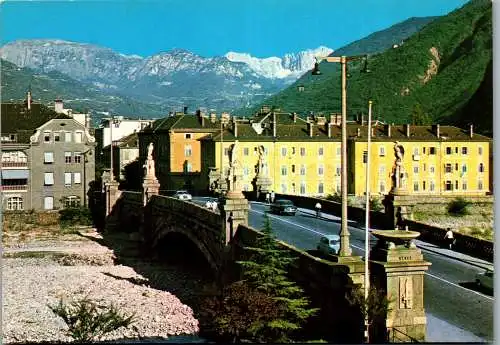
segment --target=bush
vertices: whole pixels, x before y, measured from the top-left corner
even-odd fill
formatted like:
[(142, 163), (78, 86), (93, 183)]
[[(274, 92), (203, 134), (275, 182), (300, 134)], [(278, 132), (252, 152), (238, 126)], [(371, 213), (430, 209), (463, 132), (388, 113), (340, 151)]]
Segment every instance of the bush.
[(372, 211), (379, 212), (383, 210), (384, 208), (379, 198), (377, 197), (372, 197), (370, 200), (369, 204), (371, 212)]
[(327, 195), (326, 199), (332, 201), (336, 202), (341, 203), (341, 195), (337, 193), (333, 194), (331, 194)]
[(59, 211), (60, 217), (60, 223), (63, 227), (67, 226), (80, 225), (92, 225), (92, 215), (90, 209), (83, 207), (72, 207), (68, 208), (65, 208)]
[(457, 216), (463, 216), (469, 214), (469, 210), (468, 209), (471, 204), (472, 203), (462, 198), (456, 198), (449, 203), (447, 207), (447, 210), (450, 215)]
[(64, 320), (68, 327), (67, 334), (73, 338), (77, 342), (89, 342), (98, 340), (106, 334), (123, 327), (128, 327), (134, 320), (134, 315), (127, 316), (123, 314), (113, 305), (107, 306), (100, 306), (86, 298), (83, 298), (66, 306), (61, 299), (58, 305), (49, 307), (53, 312)]

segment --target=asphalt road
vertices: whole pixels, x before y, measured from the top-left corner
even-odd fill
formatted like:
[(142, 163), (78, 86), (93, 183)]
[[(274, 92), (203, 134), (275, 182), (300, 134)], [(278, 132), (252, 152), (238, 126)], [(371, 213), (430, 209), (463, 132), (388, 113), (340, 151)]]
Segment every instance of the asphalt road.
[[(474, 286), (475, 274), (485, 270), (471, 263), (467, 263), (445, 255), (422, 249), (425, 260), (432, 263), (425, 275), (424, 286), (424, 302), (426, 313), (445, 322), (468, 332), (487, 341), (493, 341), (493, 311), (494, 299), (489, 291), (480, 291)], [(282, 216), (268, 213), (273, 230), (279, 239), (304, 250), (316, 249), (320, 236), (324, 234), (340, 234), (340, 218), (331, 219), (317, 218), (312, 215), (300, 211), (294, 216)], [(354, 255), (364, 256), (364, 229), (357, 228), (355, 222), (349, 221), (350, 243)], [(261, 229), (264, 221), (264, 215), (269, 209), (268, 205), (252, 202), (249, 214), (249, 225), (257, 229)], [(370, 240), (371, 245), (375, 244), (376, 238), (371, 235)], [(464, 341), (459, 338), (447, 339), (447, 341)], [(431, 244), (426, 245), (431, 248)]]

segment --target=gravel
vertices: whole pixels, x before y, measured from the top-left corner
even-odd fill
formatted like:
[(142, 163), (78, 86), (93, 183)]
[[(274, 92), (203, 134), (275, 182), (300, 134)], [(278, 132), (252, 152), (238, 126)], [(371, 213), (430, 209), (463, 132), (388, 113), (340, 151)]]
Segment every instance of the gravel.
[[(67, 328), (63, 320), (54, 314), (48, 306), (58, 304), (61, 298), (66, 303), (86, 297), (102, 305), (116, 305), (122, 313), (135, 314), (135, 321), (127, 328), (121, 328), (105, 336), (102, 340), (154, 338), (167, 338), (172, 335), (195, 334), (199, 331), (199, 324), (190, 307), (184, 304), (173, 294), (166, 289), (159, 290), (149, 286), (149, 280), (139, 274), (131, 267), (113, 264), (113, 253), (98, 245), (88, 246), (80, 244), (79, 248), (70, 245), (66, 254), (55, 254), (47, 248), (47, 256), (38, 255), (42, 245), (31, 248), (22, 247), (26, 250), (36, 250), (38, 257), (30, 257), (24, 253), (23, 258), (8, 256), (20, 254), (18, 250), (6, 250), (2, 261), (3, 271), (3, 313), (2, 323), (3, 343), (34, 341), (72, 341), (66, 334)], [(170, 286), (174, 286), (173, 290), (179, 290), (190, 284), (179, 284), (187, 276), (176, 269), (166, 269), (160, 273), (164, 282), (170, 282)], [(58, 245), (57, 250), (65, 249)], [(189, 290), (182, 293), (189, 294)]]

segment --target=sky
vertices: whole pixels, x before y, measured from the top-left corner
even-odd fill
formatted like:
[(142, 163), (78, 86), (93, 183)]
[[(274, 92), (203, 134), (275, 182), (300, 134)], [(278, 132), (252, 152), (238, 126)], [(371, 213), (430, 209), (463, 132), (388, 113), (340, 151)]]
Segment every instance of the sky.
[(148, 56), (175, 48), (182, 48), (205, 57), (220, 56), (230, 51), (248, 53), (256, 57), (282, 56), (287, 53), (316, 48), (321, 45), (336, 49), (377, 31), (388, 27), (411, 17), (433, 16), (444, 15), (466, 4), (467, 0), (247, 0), (122, 0), (28, 1), (0, 0), (0, 45), (19, 39), (59, 39), (108, 47), (122, 54)]

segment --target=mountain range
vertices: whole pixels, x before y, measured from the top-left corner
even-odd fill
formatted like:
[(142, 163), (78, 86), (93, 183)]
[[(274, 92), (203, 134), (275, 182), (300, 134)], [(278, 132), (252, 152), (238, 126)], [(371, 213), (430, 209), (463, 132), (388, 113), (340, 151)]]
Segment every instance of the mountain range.
[[(348, 116), (352, 119), (359, 114), (367, 112), (368, 100), (372, 100), (374, 118), (389, 123), (407, 123), (422, 124), (439, 123), (463, 126), (474, 124), (477, 131), (490, 136), (493, 128), (492, 59), (492, 6), (490, 0), (471, 0), (462, 7), (430, 22), (420, 30), (390, 49), (369, 55), (366, 61), (355, 61), (348, 63), (347, 98)], [(341, 112), (341, 79), (340, 64), (323, 62), (319, 66), (322, 75), (304, 74), (292, 85), (267, 99), (261, 104), (241, 111), (251, 114), (256, 111), (264, 104), (274, 106), (290, 112)], [(361, 48), (351, 45), (351, 53), (367, 53)], [(347, 48), (335, 50), (334, 55), (346, 54)]]
[[(229, 52), (224, 56), (212, 57), (202, 57), (186, 50), (176, 48), (146, 58), (134, 55), (124, 55), (107, 48), (89, 44), (47, 39), (43, 40), (20, 40), (9, 43), (0, 48), (0, 56), (2, 60), (2, 100), (22, 99), (30, 85), (35, 98), (47, 103), (61, 97), (71, 107), (79, 110), (88, 109), (99, 115), (107, 112), (146, 117), (162, 116), (172, 110), (178, 110), (187, 105), (191, 110), (199, 108), (212, 109), (218, 112), (251, 107), (292, 84), (313, 66), (316, 56), (325, 56), (332, 53), (332, 49), (324, 46), (279, 57), (257, 58), (247, 53)], [(410, 20), (397, 24), (397, 30), (392, 27), (369, 36), (354, 45), (368, 53), (383, 51), (412, 34), (435, 18), (411, 18)]]

